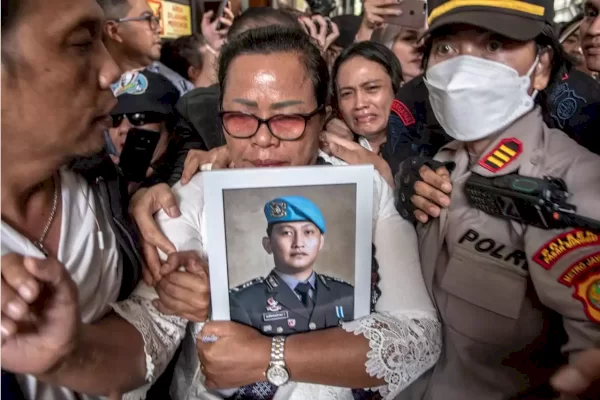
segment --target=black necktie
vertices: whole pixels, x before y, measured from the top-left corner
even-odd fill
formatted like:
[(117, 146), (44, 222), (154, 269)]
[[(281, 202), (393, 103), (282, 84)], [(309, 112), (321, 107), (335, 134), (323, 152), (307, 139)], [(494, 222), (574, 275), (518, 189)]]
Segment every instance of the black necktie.
[(312, 299), (309, 294), (311, 287), (310, 283), (306, 282), (304, 283), (298, 283), (295, 289), (296, 292), (300, 295), (302, 304), (311, 312), (314, 307), (314, 303)]

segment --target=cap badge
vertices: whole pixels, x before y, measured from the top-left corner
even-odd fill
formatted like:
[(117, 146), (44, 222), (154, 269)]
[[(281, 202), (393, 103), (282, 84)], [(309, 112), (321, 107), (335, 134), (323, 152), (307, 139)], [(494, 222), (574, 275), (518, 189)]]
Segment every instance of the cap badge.
[(115, 97), (117, 97), (123, 94), (138, 95), (145, 93), (148, 87), (148, 81), (146, 77), (138, 72), (128, 72), (123, 74), (117, 83), (111, 85), (111, 88)]
[(271, 202), (270, 205), (270, 216), (274, 218), (282, 218), (287, 216), (287, 204), (283, 202)]

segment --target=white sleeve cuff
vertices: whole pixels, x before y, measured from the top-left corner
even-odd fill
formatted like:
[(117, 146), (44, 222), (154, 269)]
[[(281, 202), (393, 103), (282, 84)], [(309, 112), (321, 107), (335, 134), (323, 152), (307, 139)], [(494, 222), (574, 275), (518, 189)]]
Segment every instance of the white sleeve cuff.
[(146, 363), (146, 382), (151, 383), (162, 374), (172, 359), (186, 332), (187, 320), (174, 316), (168, 316), (161, 313), (152, 305), (151, 298), (134, 294), (124, 301), (111, 304), (116, 313), (133, 325), (141, 334), (143, 338)]
[(441, 352), (442, 340), (440, 322), (428, 313), (420, 313), (409, 315), (399, 312), (375, 313), (368, 316), (343, 324), (343, 329), (357, 335), (362, 334), (369, 342), (370, 350), (367, 354), (366, 370), (369, 375), (386, 381), (386, 385), (373, 389), (378, 390), (383, 397), (390, 400), (394, 398), (426, 371), (435, 365)]

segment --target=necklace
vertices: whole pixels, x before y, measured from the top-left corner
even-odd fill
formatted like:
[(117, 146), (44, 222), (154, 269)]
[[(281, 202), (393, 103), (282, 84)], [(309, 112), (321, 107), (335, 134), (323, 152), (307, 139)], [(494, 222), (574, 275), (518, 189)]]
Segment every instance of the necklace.
[(54, 187), (54, 192), (53, 203), (51, 213), (46, 224), (42, 233), (38, 240), (33, 243), (45, 256), (48, 256), (48, 252), (44, 246), (43, 243), (45, 240), (51, 226), (54, 220), (57, 208), (58, 202), (58, 195), (59, 191), (58, 186), (54, 177), (52, 179)]

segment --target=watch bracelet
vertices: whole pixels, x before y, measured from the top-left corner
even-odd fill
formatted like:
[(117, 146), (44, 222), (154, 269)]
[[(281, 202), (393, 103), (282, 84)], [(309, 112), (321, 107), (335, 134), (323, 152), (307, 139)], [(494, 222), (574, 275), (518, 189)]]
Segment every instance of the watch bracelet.
[(271, 357), (270, 364), (281, 364), (285, 365), (284, 356), (285, 345), (286, 337), (282, 336), (276, 336), (272, 338), (271, 351)]

